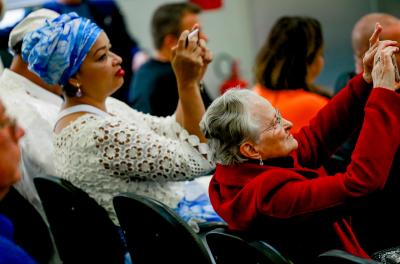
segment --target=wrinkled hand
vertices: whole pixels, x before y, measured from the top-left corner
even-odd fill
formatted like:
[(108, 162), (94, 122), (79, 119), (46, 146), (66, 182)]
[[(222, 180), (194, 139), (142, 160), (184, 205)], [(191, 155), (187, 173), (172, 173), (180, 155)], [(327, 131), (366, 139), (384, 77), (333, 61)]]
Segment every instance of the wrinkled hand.
[(364, 70), (363, 75), (364, 80), (369, 83), (372, 83), (372, 75), (371, 75), (374, 65), (374, 59), (377, 52), (389, 46), (395, 46), (397, 45), (397, 41), (387, 40), (383, 41), (379, 41), (379, 36), (382, 30), (382, 26), (378, 23), (376, 23), (374, 32), (369, 40), (370, 47), (366, 53), (364, 54), (363, 61), (363, 66)]
[(398, 47), (390, 46), (385, 46), (381, 45), (378, 49), (374, 57), (374, 66), (372, 71), (372, 75), (373, 83), (374, 88), (379, 87), (388, 89), (393, 91), (397, 89), (396, 87), (394, 67), (392, 59), (392, 55), (400, 50)]
[[(181, 35), (176, 46), (172, 50), (172, 59), (171, 61), (173, 69), (177, 79), (178, 83), (191, 83), (195, 82), (198, 83), (203, 77), (206, 71), (208, 65), (212, 60), (213, 57), (211, 51), (206, 47), (206, 43), (202, 38), (198, 41), (194, 40), (189, 41), (186, 47), (186, 41), (189, 31), (185, 30)], [(195, 25), (194, 28), (198, 27), (198, 25)]]

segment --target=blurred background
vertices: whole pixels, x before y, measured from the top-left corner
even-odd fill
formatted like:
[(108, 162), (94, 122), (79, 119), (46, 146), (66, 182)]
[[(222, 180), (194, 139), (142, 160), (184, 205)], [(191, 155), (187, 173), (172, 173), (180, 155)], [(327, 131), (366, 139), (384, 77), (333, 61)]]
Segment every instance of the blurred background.
[[(232, 62), (237, 60), (240, 77), (248, 82), (248, 87), (252, 87), (254, 83), (252, 68), (256, 54), (276, 20), (283, 15), (305, 15), (314, 17), (321, 22), (325, 41), (325, 67), (315, 83), (331, 91), (338, 75), (344, 71), (352, 70), (354, 66), (351, 44), (351, 31), (356, 21), (362, 16), (371, 12), (384, 12), (400, 17), (400, 0), (265, 0), (222, 0), (218, 8), (203, 11), (201, 18), (203, 28), (209, 39), (208, 45), (214, 53), (215, 58), (208, 71), (205, 80), (208, 91), (213, 98), (219, 94), (219, 88), (222, 82), (230, 76)], [(119, 6), (129, 30), (132, 35), (140, 44), (141, 48), (150, 54), (154, 52), (150, 34), (150, 18), (157, 6), (168, 1), (162, 0), (115, 0)], [(5, 0), (7, 8), (4, 20), (0, 23), (0, 29), (14, 24), (20, 20), (24, 14), (23, 8), (37, 6), (49, 0)], [(0, 54), (6, 67), (8, 62), (8, 55), (6, 50), (1, 50)], [(204, 0), (203, 2), (212, 2), (215, 0)]]

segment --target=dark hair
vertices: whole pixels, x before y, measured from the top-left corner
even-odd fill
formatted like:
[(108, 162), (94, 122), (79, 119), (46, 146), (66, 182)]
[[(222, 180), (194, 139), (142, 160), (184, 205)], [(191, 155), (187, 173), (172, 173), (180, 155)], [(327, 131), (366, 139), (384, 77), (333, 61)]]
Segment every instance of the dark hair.
[(23, 42), (22, 40), (18, 42), (10, 49), (17, 55), (20, 55), (22, 51), (22, 46)]
[(160, 49), (162, 46), (165, 37), (170, 34), (179, 37), (182, 30), (181, 27), (181, 21), (184, 15), (188, 13), (197, 14), (201, 13), (201, 8), (195, 4), (191, 3), (183, 2), (176, 3), (172, 3), (163, 5), (158, 8), (153, 15), (151, 23), (151, 27), (153, 40), (154, 45), (156, 49)]
[(313, 62), (323, 45), (323, 39), (321, 26), (318, 20), (308, 17), (300, 17), (296, 16), (290, 17), (285, 16), (280, 18), (275, 24), (261, 49), (256, 57), (255, 70), (256, 81), (272, 90), (293, 89), (302, 88), (306, 90), (310, 89), (307, 84), (306, 80), (307, 72), (307, 67)]
[(68, 82), (66, 84), (62, 86), (62, 90), (64, 91), (66, 96), (71, 97), (75, 97), (78, 91), (78, 88), (72, 85)]

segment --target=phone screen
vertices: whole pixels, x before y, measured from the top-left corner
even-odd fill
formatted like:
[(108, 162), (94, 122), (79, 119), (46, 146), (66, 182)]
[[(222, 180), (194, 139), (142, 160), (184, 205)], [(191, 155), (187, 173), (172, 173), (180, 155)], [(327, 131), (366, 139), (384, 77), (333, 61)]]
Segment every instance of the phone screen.
[(199, 40), (199, 29), (197, 28), (193, 30), (188, 34), (188, 36), (186, 40), (186, 47), (188, 44), (190, 39), (190, 41), (195, 41), (197, 44)]

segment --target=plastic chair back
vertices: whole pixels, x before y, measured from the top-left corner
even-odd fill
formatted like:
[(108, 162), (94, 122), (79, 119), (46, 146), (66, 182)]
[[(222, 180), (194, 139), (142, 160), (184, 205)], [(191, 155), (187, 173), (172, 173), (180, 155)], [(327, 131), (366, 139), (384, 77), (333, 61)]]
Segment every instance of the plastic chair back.
[(189, 263), (194, 264), (205, 264), (214, 262), (200, 238), (179, 216), (164, 204), (151, 198), (129, 193), (125, 193), (114, 197), (113, 201), (115, 210), (122, 229), (124, 230), (129, 250), (134, 264), (170, 263), (179, 264)]
[(218, 228), (206, 234), (206, 240), (217, 264), (245, 263), (248, 264), (290, 264), (291, 262), (281, 255), (275, 248), (263, 241), (253, 240), (229, 232), (225, 229)]
[(377, 264), (380, 262), (377, 262), (371, 259), (366, 259), (358, 257), (344, 251), (340, 250), (331, 250), (326, 252), (319, 255), (318, 258), (318, 263), (323, 264)]
[(125, 249), (117, 228), (109, 217), (105, 209), (101, 206), (85, 192), (75, 186), (68, 181), (54, 176), (49, 176), (45, 177), (38, 177), (33, 180), (40, 197), (52, 231), (56, 245), (63, 263), (67, 264), (72, 263), (124, 263), (124, 257)]

